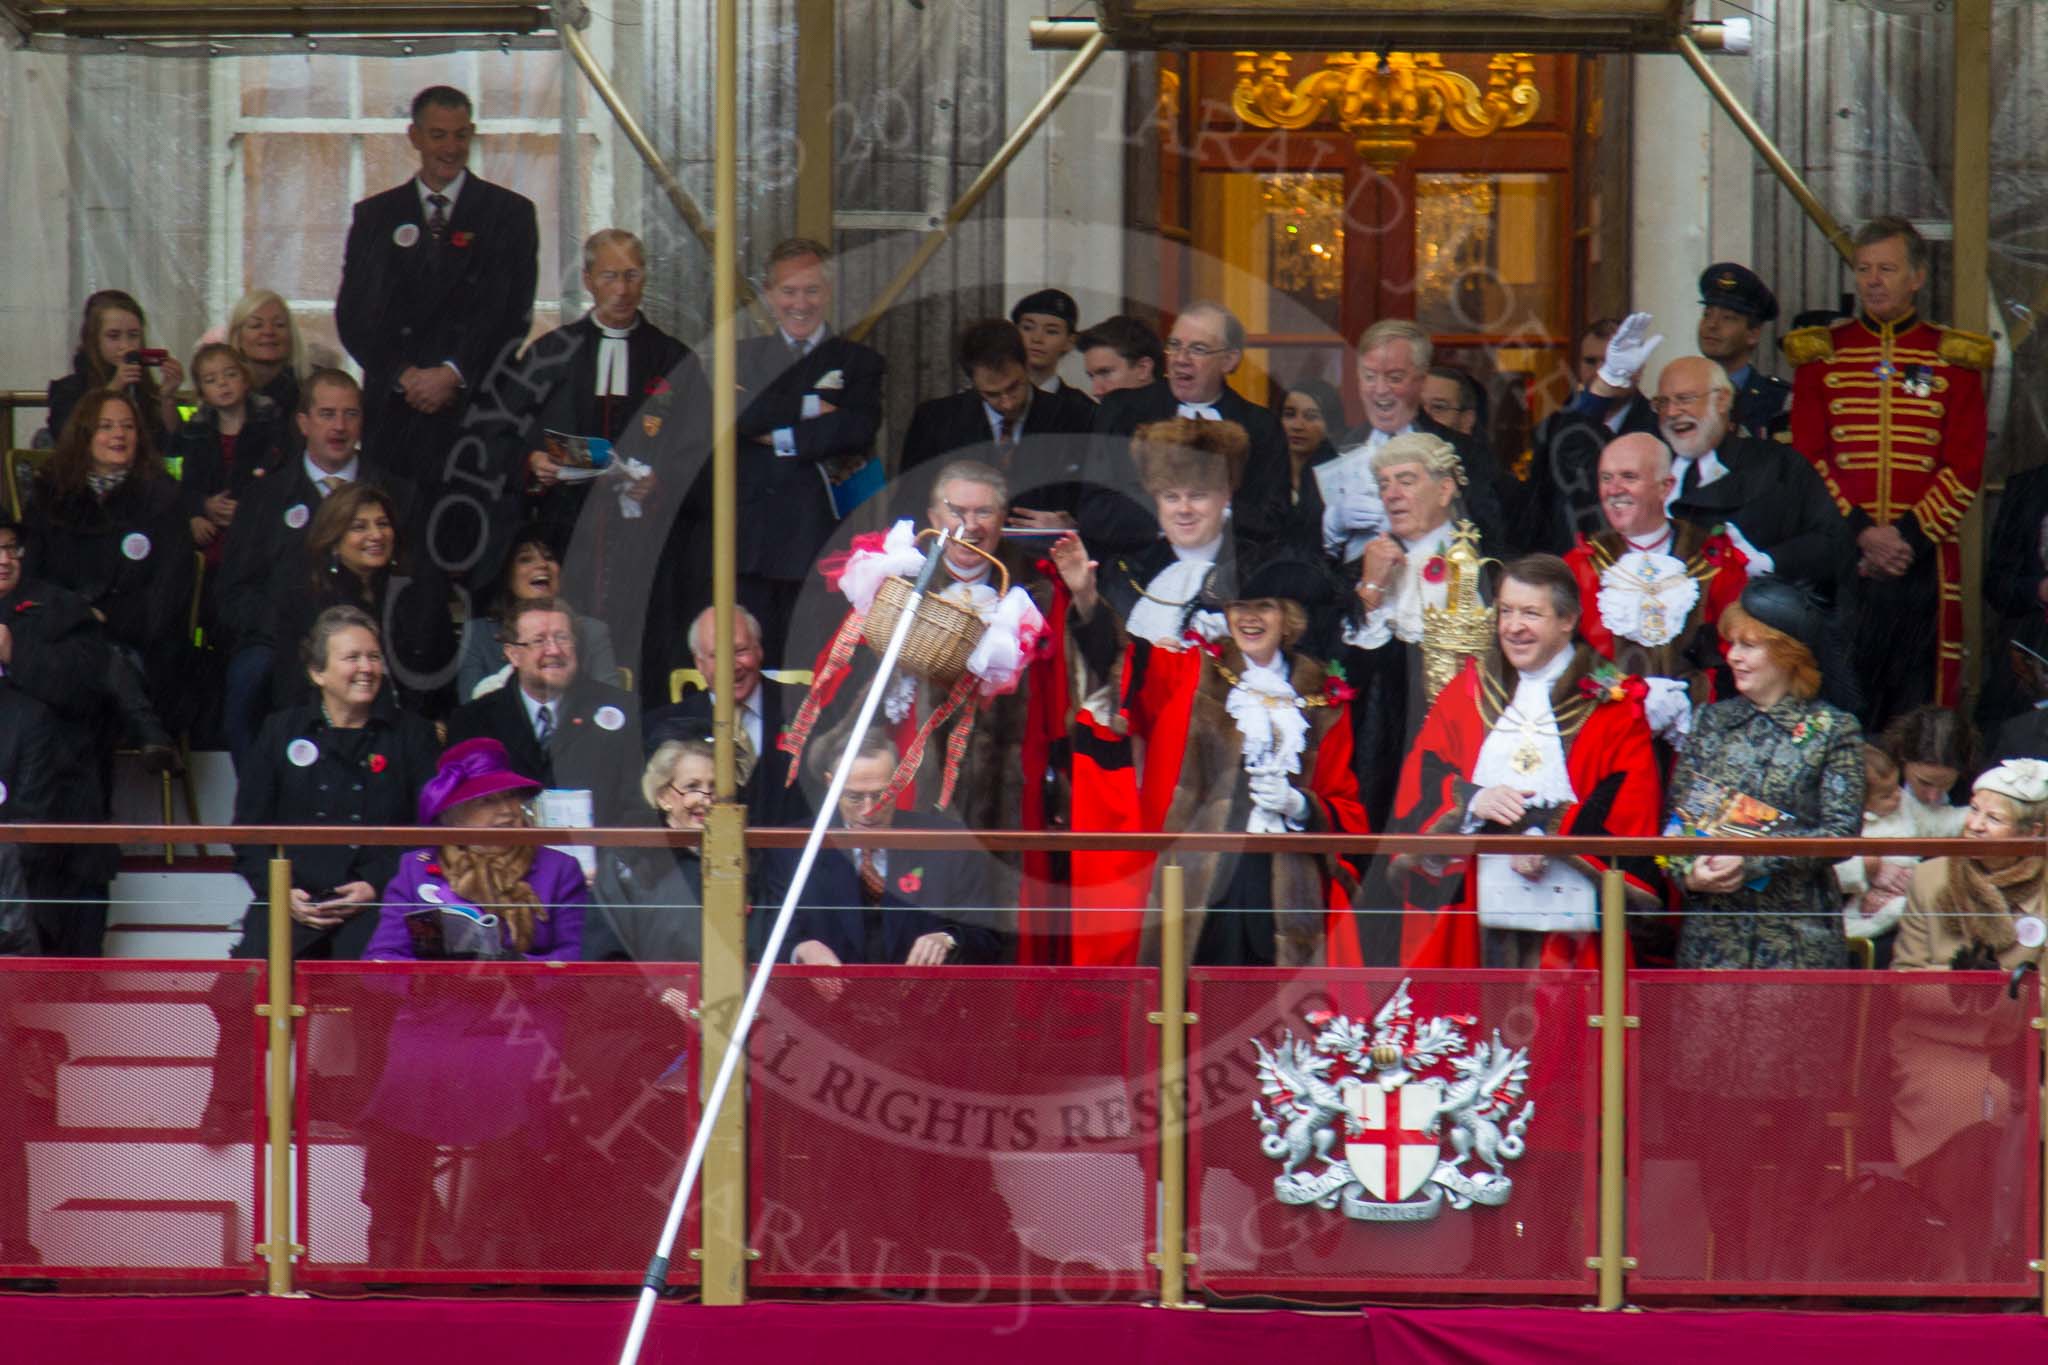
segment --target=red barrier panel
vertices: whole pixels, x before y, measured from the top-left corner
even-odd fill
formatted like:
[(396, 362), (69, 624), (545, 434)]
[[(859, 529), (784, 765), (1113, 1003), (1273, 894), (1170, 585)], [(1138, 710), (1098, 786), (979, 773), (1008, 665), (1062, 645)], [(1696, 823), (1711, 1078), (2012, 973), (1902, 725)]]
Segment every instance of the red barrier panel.
[[(685, 1011), (697, 1003), (697, 968), (685, 965), (474, 963), (326, 963), (301, 965), (296, 978), (302, 1019), (296, 1123), (300, 1189), (301, 1280), (637, 1284), (652, 1253), (696, 1122), (698, 1074), (697, 1026)], [(693, 1209), (670, 1274), (676, 1283), (694, 1283), (697, 1266), (679, 1251), (696, 1243)]]
[[(1597, 1286), (1585, 1260), (1596, 1252), (1598, 1119), (1597, 974), (1584, 972), (1196, 969), (1191, 974), (1189, 1212), (1193, 1285), (1215, 1292), (1591, 1294)], [(1407, 1014), (1392, 1002), (1406, 979)]]
[(264, 1272), (252, 1249), (264, 1232), (262, 1120), (257, 1103), (263, 1033), (253, 1010), (264, 979), (259, 963), (7, 959), (0, 977), (0, 1276), (261, 1283)]
[(1633, 1294), (1897, 1294), (2019, 1297), (2039, 1293), (2028, 1264), (2040, 1248), (2039, 994), (2031, 979), (2013, 1000), (1999, 974), (1661, 972), (1632, 979), (1640, 1027), (1632, 1041), (1630, 1229)]
[(974, 967), (784, 967), (770, 983), (750, 1051), (750, 1243), (760, 1254), (748, 1277), (757, 1286), (901, 1287), (962, 1292), (1029, 1290), (1097, 1295), (1144, 1291), (1152, 1282), (1145, 1256), (1155, 1243), (1157, 1029), (1146, 1020), (1157, 1003), (1156, 973), (1142, 969)]

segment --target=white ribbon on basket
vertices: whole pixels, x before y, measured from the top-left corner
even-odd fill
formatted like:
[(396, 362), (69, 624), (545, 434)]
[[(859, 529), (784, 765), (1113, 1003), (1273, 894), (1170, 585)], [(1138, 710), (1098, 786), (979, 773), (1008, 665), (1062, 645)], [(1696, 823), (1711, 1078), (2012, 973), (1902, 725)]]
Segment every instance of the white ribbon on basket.
[[(984, 632), (966, 664), (967, 671), (980, 680), (979, 691), (985, 696), (1003, 695), (1015, 691), (1048, 625), (1027, 590), (1013, 585), (1001, 598), (986, 584), (956, 584), (935, 594), (973, 611), (983, 624)], [(866, 616), (883, 582), (892, 577), (916, 577), (924, 559), (913, 520), (903, 518), (891, 527), (880, 550), (857, 550), (849, 555), (838, 586), (858, 614)]]

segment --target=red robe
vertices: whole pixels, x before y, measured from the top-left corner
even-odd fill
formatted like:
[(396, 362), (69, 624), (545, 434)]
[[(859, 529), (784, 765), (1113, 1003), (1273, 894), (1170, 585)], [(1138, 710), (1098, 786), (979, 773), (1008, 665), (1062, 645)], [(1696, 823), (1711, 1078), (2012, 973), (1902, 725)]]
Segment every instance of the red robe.
[(1917, 556), (1933, 552), (1939, 599), (1934, 702), (1947, 708), (1959, 705), (1963, 642), (1962, 581), (1959, 527), (1981, 484), (1987, 421), (1983, 376), (1996, 354), (1990, 338), (1937, 325), (1913, 315), (1892, 324), (1877, 324), (1860, 316), (1828, 327), (1789, 332), (1780, 345), (1796, 366), (1791, 441), (1816, 467), (1854, 534), (1872, 526), (1896, 525)]
[(1604, 621), (1599, 605), (1602, 573), (1630, 550), (1623, 537), (1612, 530), (1584, 537), (1564, 557), (1578, 583), (1581, 612), (1578, 634), (1596, 653), (1637, 676), (1667, 677), (1689, 682), (1695, 706), (1715, 701), (1712, 668), (1726, 653), (1717, 625), (1725, 608), (1738, 601), (1747, 582), (1748, 560), (1724, 533), (1682, 520), (1673, 520), (1671, 541), (1661, 551), (1683, 562), (1701, 590), (1684, 626), (1664, 645), (1651, 647), (1617, 636)]
[[(1597, 661), (1584, 646), (1551, 693), (1571, 786), (1578, 799), (1545, 827), (1548, 833), (1654, 837), (1659, 830), (1663, 792), (1651, 734), (1640, 700), (1632, 698), (1590, 700), (1580, 686)], [(1470, 781), (1482, 747), (1503, 706), (1513, 695), (1515, 674), (1495, 649), (1483, 660), (1471, 660), (1434, 703), (1404, 764), (1394, 806), (1393, 828), (1421, 833), (1459, 833), (1476, 786)], [(1406, 856), (1395, 861), (1394, 884), (1405, 891), (1409, 908), (1403, 924), (1402, 960), (1405, 966), (1477, 967), (1481, 960), (1475, 881), (1466, 858), (1451, 859), (1437, 872)], [(1597, 935), (1554, 935), (1543, 951), (1546, 965), (1597, 965)], [(1647, 910), (1662, 906), (1661, 880), (1654, 868), (1623, 860), (1630, 901)], [(1606, 859), (1574, 857), (1569, 862), (1597, 879), (1607, 868)]]

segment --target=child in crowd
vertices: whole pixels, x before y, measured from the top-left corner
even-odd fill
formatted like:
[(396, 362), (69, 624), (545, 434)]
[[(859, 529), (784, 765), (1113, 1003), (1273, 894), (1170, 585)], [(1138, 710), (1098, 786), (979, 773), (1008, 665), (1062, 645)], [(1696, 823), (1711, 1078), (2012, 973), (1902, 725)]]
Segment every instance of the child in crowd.
[(47, 394), (49, 429), (53, 441), (62, 437), (72, 411), (85, 394), (98, 388), (121, 392), (129, 399), (155, 448), (161, 451), (180, 420), (174, 395), (186, 376), (175, 357), (149, 348), (145, 333), (146, 323), (140, 303), (124, 291), (111, 289), (95, 292), (86, 302), (73, 372), (50, 382)]
[(202, 401), (198, 412), (173, 437), (168, 454), (178, 460), (183, 501), (195, 544), (205, 549), (209, 569), (218, 568), (225, 550), (226, 536), (240, 501), (253, 483), (269, 474), (282, 457), (283, 420), (271, 400), (255, 392), (249, 368), (232, 347), (218, 342), (201, 346), (193, 357), (192, 372)]
[[(1960, 836), (1967, 811), (1950, 801), (1952, 790), (1969, 766), (1973, 736), (1958, 712), (1929, 705), (1917, 708), (1896, 719), (1876, 744), (1864, 744), (1866, 788), (1862, 834), (1865, 838), (1896, 840)], [(1843, 896), (1844, 932), (1851, 939), (1872, 942), (1875, 967), (1887, 968), (1913, 869), (1922, 859), (1897, 852), (1852, 857), (1835, 865)]]

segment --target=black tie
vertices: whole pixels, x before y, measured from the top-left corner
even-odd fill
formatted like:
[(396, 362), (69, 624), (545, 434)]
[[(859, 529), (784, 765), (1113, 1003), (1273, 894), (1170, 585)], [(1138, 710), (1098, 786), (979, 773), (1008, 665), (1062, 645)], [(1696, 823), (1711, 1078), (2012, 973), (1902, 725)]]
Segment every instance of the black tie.
[(1702, 456), (1693, 460), (1687, 469), (1681, 484), (1680, 499), (1689, 498), (1697, 492), (1700, 484), (1700, 462), (1706, 457)]
[(427, 225), (431, 237), (438, 243), (444, 235), (447, 227), (447, 218), (446, 209), (449, 201), (444, 194), (431, 192), (427, 198), (430, 209)]

